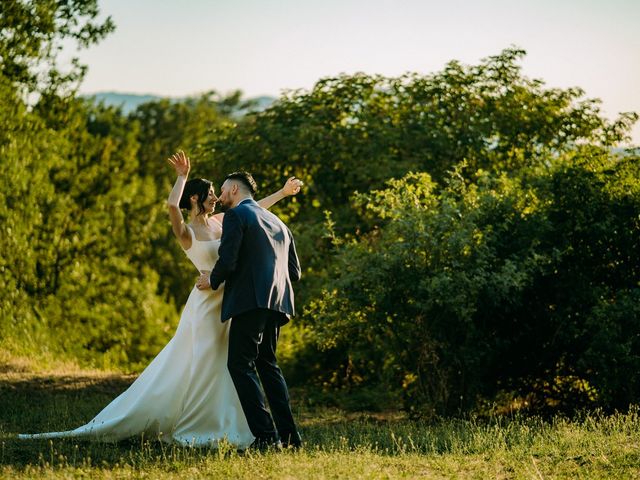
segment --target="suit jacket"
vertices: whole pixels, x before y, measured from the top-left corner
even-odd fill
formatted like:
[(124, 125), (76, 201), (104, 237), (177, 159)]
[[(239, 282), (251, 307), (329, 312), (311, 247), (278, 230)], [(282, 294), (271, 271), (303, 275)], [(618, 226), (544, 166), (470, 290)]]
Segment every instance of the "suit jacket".
[(222, 321), (254, 309), (262, 308), (281, 312), (287, 315), (294, 315), (294, 296), (291, 282), (300, 280), (301, 270), (292, 234), (288, 228), (277, 216), (259, 206), (253, 199), (246, 199), (234, 208), (227, 211), (224, 216), (219, 258), (210, 275), (210, 282), (213, 289), (217, 289), (222, 282), (226, 282), (222, 305)]

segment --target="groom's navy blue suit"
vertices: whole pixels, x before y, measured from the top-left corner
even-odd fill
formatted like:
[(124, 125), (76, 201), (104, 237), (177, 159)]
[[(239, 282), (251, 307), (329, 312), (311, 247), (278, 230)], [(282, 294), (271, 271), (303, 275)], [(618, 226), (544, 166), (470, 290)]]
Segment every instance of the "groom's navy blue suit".
[[(259, 443), (269, 444), (277, 441), (279, 435), (284, 444), (299, 445), (300, 439), (291, 411), (286, 383), (276, 361), (276, 347), (280, 326), (288, 322), (289, 316), (294, 314), (294, 300), (291, 282), (299, 280), (301, 272), (292, 233), (279, 218), (260, 206), (252, 199), (246, 199), (225, 213), (218, 261), (210, 274), (210, 284), (215, 291), (223, 281), (225, 288), (222, 305), (222, 322), (232, 318), (230, 329), (228, 367), (250, 428)], [(261, 381), (273, 415), (273, 422), (265, 406), (258, 375)]]

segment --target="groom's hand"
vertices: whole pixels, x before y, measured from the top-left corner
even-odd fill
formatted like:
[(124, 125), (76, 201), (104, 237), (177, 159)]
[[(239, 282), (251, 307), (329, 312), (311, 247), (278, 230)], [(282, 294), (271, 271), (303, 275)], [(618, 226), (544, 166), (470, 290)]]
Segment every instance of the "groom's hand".
[(210, 273), (209, 271), (205, 271), (203, 270), (196, 283), (196, 287), (200, 290), (203, 290), (211, 288), (210, 281)]

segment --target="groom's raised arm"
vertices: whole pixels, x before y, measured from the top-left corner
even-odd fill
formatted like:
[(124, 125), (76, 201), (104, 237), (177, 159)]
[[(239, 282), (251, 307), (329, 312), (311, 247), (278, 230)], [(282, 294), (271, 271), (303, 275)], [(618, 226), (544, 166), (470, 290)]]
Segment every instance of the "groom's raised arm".
[(211, 288), (215, 290), (227, 279), (230, 274), (235, 271), (242, 239), (244, 234), (241, 220), (233, 209), (225, 213), (223, 220), (223, 227), (220, 247), (219, 248), (219, 258), (214, 267), (210, 275), (210, 280)]

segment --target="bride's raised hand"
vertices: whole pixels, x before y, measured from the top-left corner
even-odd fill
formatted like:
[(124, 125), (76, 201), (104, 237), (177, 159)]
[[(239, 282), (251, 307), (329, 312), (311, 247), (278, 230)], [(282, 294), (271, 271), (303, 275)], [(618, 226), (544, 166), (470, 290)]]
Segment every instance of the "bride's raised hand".
[(186, 177), (189, 173), (190, 169), (190, 161), (188, 156), (182, 151), (179, 151), (167, 159), (168, 163), (175, 169), (177, 175)]
[(295, 176), (291, 176), (285, 183), (282, 189), (283, 195), (288, 196), (295, 195), (300, 192), (302, 185), (303, 187), (303, 183), (299, 178), (298, 180)]

